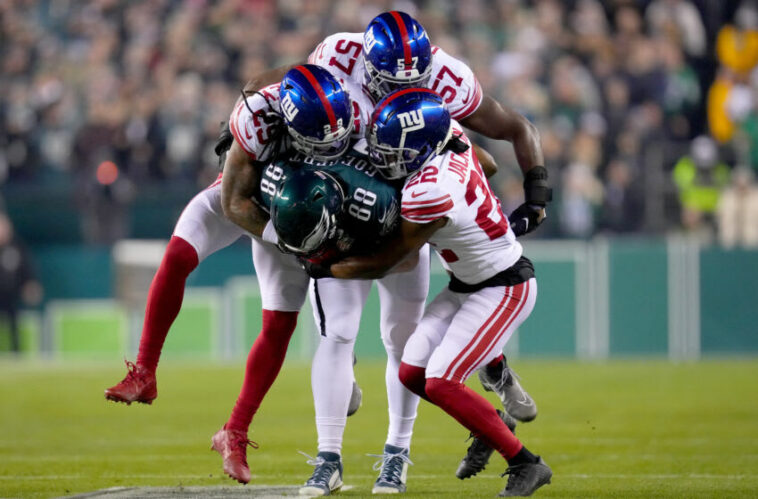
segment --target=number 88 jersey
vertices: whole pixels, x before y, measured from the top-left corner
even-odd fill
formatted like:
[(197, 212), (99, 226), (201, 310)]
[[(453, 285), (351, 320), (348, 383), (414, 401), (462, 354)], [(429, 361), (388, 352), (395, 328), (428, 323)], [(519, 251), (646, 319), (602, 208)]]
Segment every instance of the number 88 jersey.
[(340, 242), (340, 251), (358, 254), (374, 250), (379, 242), (398, 228), (400, 209), (400, 191), (401, 183), (387, 181), (371, 166), (366, 155), (355, 149), (338, 159), (330, 162), (318, 162), (299, 153), (295, 153), (276, 161), (265, 168), (261, 177), (258, 203), (267, 211), (280, 184), (294, 171), (301, 168), (313, 168), (329, 173), (339, 182), (345, 193), (345, 202), (339, 224), (345, 235)]

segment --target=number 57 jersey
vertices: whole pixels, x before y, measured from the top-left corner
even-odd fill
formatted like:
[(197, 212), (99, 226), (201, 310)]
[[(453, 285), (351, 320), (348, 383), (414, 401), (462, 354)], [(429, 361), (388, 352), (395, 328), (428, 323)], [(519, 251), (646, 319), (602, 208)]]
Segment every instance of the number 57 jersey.
[[(470, 68), (463, 62), (451, 56), (438, 47), (432, 46), (432, 71), (426, 86), (440, 95), (454, 119), (461, 120), (471, 115), (478, 109), (483, 97), (481, 86)], [(339, 79), (349, 80), (360, 87), (364, 87), (365, 69), (363, 58), (363, 33), (343, 33), (328, 36), (308, 57), (308, 62), (322, 66)], [(351, 96), (355, 101), (357, 92), (351, 92)]]
[(507, 217), (503, 214), (499, 200), (492, 192), (470, 142), (457, 122), (453, 122), (453, 134), (470, 146), (464, 153), (445, 152), (407, 178), (402, 190), (401, 217), (413, 223), (429, 223), (444, 217), (448, 218), (447, 224), (435, 232), (429, 241), (444, 261), (444, 266), (460, 280), (467, 284), (478, 284), (512, 266), (521, 257), (522, 249), (509, 225)]

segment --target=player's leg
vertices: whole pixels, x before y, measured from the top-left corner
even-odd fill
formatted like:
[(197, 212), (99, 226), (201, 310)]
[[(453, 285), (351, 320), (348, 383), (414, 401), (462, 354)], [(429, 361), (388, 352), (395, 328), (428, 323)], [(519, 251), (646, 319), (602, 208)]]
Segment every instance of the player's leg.
[(253, 258), (262, 298), (262, 328), (248, 355), (242, 387), (228, 421), (213, 437), (213, 449), (222, 454), (224, 471), (232, 478), (242, 483), (250, 482), (250, 472), (246, 458), (246, 449), (248, 445), (256, 446), (247, 437), (249, 426), (262, 401), (278, 375), (285, 358), (288, 345), (296, 326), (298, 313), (304, 302), (308, 287), (309, 279), (294, 256), (282, 253), (274, 245), (253, 239)]
[(533, 278), (516, 286), (486, 288), (474, 293), (467, 294), (440, 344), (431, 355), (426, 370), (426, 392), (430, 399), (489, 446), (498, 451), (508, 463), (510, 477), (503, 493), (507, 495), (528, 495), (541, 486), (549, 482), (552, 472), (542, 460), (528, 451), (514, 435), (499, 416), (495, 409), (486, 399), (463, 384), (474, 371), (499, 355), (508, 339), (531, 312), (536, 299), (536, 280)]
[(419, 397), (403, 386), (399, 378), (399, 368), (406, 343), (415, 330), (424, 312), (424, 308), (429, 286), (429, 251), (427, 246), (420, 251), (418, 264), (410, 271), (391, 274), (377, 281), (381, 308), (381, 336), (387, 355), (387, 363), (385, 376), (388, 402), (389, 425), (387, 437), (382, 454), (382, 462), (379, 474), (372, 491), (374, 493), (391, 493), (404, 492), (409, 460), (411, 438), (419, 401)]
[(320, 341), (313, 359), (311, 377), (318, 438), (318, 454), (311, 463), (315, 466), (312, 476), (300, 490), (301, 494), (316, 495), (326, 495), (338, 489), (342, 482), (341, 452), (343, 436), (353, 384), (352, 353), (359, 326), (361, 312), (369, 293), (372, 281), (358, 280), (317, 279), (312, 282), (310, 296), (317, 328), (320, 334)]
[(158, 270), (155, 275), (148, 293), (145, 315), (136, 365), (127, 361), (129, 371), (122, 382), (106, 390), (105, 394), (108, 399), (129, 404), (134, 401), (150, 404), (157, 395), (155, 373), (163, 345), (169, 330), (181, 308), (186, 280), (189, 275), (207, 256), (232, 243), (246, 232), (222, 216), (220, 179), (210, 187), (199, 193), (186, 206), (178, 221), (173, 235), (169, 242)]

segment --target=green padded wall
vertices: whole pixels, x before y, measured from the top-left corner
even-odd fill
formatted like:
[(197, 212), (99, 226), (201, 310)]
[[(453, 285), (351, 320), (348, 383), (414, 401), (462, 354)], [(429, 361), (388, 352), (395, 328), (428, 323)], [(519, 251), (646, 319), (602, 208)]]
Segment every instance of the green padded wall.
[(667, 248), (663, 242), (641, 241), (616, 241), (610, 245), (609, 264), (609, 287), (610, 353), (619, 355), (640, 354), (656, 354), (665, 355), (668, 350), (668, 303)]
[(758, 353), (758, 252), (741, 250), (724, 250), (717, 248), (701, 249), (700, 258), (701, 349), (703, 353)]

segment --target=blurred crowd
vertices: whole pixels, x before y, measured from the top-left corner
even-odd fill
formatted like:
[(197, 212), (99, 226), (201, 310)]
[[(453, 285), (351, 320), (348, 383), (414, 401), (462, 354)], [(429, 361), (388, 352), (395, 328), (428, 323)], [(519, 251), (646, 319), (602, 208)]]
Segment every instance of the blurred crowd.
[[(197, 189), (213, 180), (218, 170), (212, 150), (220, 121), (225, 120), (245, 81), (267, 68), (302, 61), (323, 37), (338, 31), (362, 31), (371, 18), (383, 10), (401, 9), (417, 17), (429, 32), (432, 42), (469, 63), (488, 94), (528, 116), (539, 128), (556, 198), (541, 237), (589, 237), (599, 233), (663, 232), (676, 229), (715, 234), (712, 227), (740, 224), (732, 212), (758, 210), (753, 173), (758, 167), (758, 9), (752, 1), (686, 0), (465, 0), (388, 1), (366, 0), (126, 0), (10, 0), (0, 3), (0, 185), (6, 194), (18, 186), (66, 186), (81, 214), (83, 239), (105, 243), (130, 235), (125, 213), (147, 186), (184, 184)], [(481, 142), (497, 159), (501, 169), (494, 181), (507, 210), (521, 203), (521, 178), (511, 149), (506, 143)], [(721, 238), (725, 244), (753, 244), (740, 226)], [(748, 225), (757, 218), (741, 216)]]

